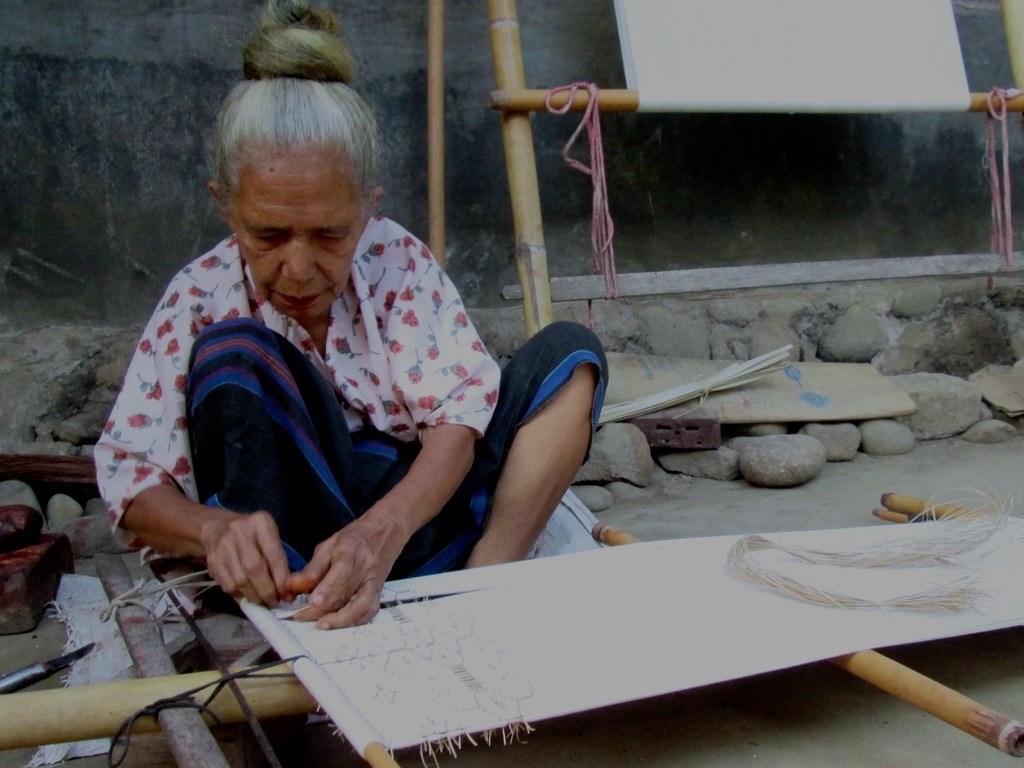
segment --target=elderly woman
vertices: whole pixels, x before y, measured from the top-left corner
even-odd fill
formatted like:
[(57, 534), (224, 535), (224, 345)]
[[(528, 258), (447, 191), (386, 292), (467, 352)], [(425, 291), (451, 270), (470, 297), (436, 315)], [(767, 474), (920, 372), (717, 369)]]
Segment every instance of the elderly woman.
[(376, 126), (370, 110), (349, 85), (353, 63), (332, 15), (294, 0), (269, 4), (257, 35), (245, 49), (245, 80), (225, 100), (216, 130), (214, 195), (233, 234), (175, 275), (144, 332), (95, 455), (98, 480), (118, 536), (169, 557), (199, 557), (226, 593), (272, 606), (309, 591), (309, 606), (295, 616), (327, 628), (367, 622), (376, 614), (385, 579), (516, 560), (527, 554), (586, 456), (607, 375), (604, 355), (593, 333), (573, 323), (551, 325), (525, 344), (502, 371), (488, 354), (451, 283), (421, 241), (375, 211)]

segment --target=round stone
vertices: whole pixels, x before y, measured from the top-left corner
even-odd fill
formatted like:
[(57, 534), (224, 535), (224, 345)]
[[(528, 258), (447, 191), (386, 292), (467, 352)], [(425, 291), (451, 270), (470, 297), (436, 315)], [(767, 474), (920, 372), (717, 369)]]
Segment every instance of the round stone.
[(826, 449), (820, 441), (808, 435), (795, 434), (771, 436), (752, 439), (745, 443), (740, 451), (739, 465), (741, 474), (751, 484), (766, 487), (790, 487), (808, 482), (820, 473), (827, 460)]
[(913, 450), (916, 440), (913, 433), (909, 427), (897, 421), (886, 419), (863, 421), (859, 426), (861, 437), (861, 450), (865, 453), (872, 456), (889, 456), (906, 454)]

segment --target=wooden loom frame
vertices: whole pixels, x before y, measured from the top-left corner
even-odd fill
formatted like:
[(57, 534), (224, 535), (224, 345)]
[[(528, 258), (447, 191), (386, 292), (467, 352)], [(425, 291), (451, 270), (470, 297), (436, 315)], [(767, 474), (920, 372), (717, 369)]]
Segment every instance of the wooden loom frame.
[[(522, 298), (527, 337), (554, 320), (552, 301), (605, 298), (604, 276), (549, 278), (530, 114), (544, 109), (548, 90), (527, 88), (515, 0), (488, 0), (489, 34), (497, 89), (491, 93), (490, 106), (500, 113), (515, 237), (514, 255), (520, 285), (503, 293), (504, 298)], [(1006, 268), (996, 254), (959, 254), (927, 257), (908, 257), (650, 272), (619, 275), (619, 296), (646, 295), (870, 279), (947, 275), (988, 274)], [(1001, 0), (1014, 81), (1017, 87), (1024, 87), (1024, 0)], [(640, 98), (636, 90), (615, 89), (598, 92), (598, 110), (608, 112), (637, 112)], [(987, 112), (987, 93), (971, 93), (969, 112)], [(580, 89), (572, 96), (571, 112), (584, 110), (590, 95)], [(1007, 100), (1007, 110), (1024, 113), (1024, 94)], [(570, 94), (558, 93), (550, 100), (553, 108), (565, 107)], [(1019, 264), (1014, 271), (1024, 271)]]
[[(604, 297), (604, 278), (598, 275), (551, 280), (548, 270), (530, 113), (547, 110), (548, 90), (527, 88), (515, 0), (487, 0), (489, 37), (497, 89), (491, 93), (490, 106), (500, 114), (515, 238), (514, 255), (521, 291), (507, 293), (504, 298), (521, 298), (527, 337), (554, 321), (552, 298), (568, 301)], [(989, 273), (1005, 268), (998, 254), (974, 254), (831, 262), (685, 270), (619, 276), (619, 295), (645, 295), (861, 279)], [(835, 665), (998, 748), (1012, 753), (971, 726), (979, 712), (992, 711), (931, 679), (870, 649), (831, 660)], [(1024, 0), (1001, 0), (1014, 84), (1024, 88)], [(635, 90), (599, 90), (598, 109), (605, 112), (636, 112), (640, 95)], [(570, 111), (583, 112), (591, 98), (585, 90), (557, 93), (549, 100), (553, 108), (562, 108), (572, 98)], [(988, 112), (988, 93), (971, 93), (968, 112)], [(1007, 99), (1007, 111), (1024, 112), (1024, 94)], [(630, 544), (637, 539), (614, 531), (614, 539), (601, 539), (610, 544)], [(1024, 746), (1015, 743), (1016, 757)], [(1006, 722), (1005, 716), (992, 712), (999, 719)]]

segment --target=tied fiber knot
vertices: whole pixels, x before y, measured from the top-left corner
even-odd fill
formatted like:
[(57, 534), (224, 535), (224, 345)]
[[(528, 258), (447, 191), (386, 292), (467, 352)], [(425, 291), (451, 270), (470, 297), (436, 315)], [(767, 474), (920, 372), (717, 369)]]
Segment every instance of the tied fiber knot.
[[(592, 222), (591, 230), (593, 253), (593, 273), (605, 275), (606, 296), (609, 300), (619, 297), (612, 239), (614, 228), (609, 209), (598, 103), (598, 86), (592, 83), (577, 82), (550, 89), (545, 100), (545, 109), (554, 114), (565, 114), (570, 110), (577, 92), (585, 89), (589, 96), (582, 120), (563, 149), (562, 157), (569, 166), (591, 177), (593, 183)], [(584, 128), (586, 128), (589, 146), (590, 162), (589, 166), (569, 156), (570, 150)], [(566, 103), (561, 107), (554, 107), (552, 99), (558, 93), (568, 93)]]
[[(992, 197), (992, 223), (990, 249), (994, 253), (1004, 253), (1006, 258), (1006, 270), (1013, 270), (1013, 235), (1011, 205), (1011, 193), (1007, 102), (1011, 98), (1021, 95), (1022, 91), (1015, 89), (1005, 89), (996, 87), (991, 90), (987, 97), (988, 112), (987, 121), (987, 160), (989, 168), (990, 186)], [(1000, 142), (1001, 163), (997, 161), (997, 146)], [(995, 127), (997, 122), (1000, 126), (998, 142)]]

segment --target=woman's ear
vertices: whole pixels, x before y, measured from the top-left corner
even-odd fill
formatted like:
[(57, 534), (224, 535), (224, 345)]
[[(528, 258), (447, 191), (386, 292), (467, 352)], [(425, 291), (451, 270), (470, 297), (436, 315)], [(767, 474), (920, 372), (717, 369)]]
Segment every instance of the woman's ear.
[(379, 209), (385, 195), (385, 191), (383, 186), (376, 186), (371, 191), (369, 195), (369, 211), (371, 216), (377, 215), (379, 213)]
[(229, 214), (229, 197), (226, 191), (214, 180), (210, 180), (207, 186), (210, 193), (217, 205), (222, 217), (227, 221)]

